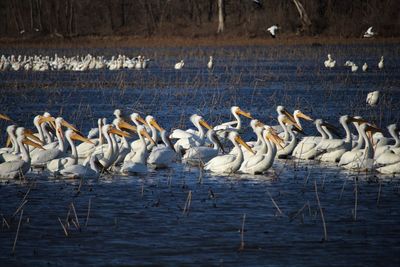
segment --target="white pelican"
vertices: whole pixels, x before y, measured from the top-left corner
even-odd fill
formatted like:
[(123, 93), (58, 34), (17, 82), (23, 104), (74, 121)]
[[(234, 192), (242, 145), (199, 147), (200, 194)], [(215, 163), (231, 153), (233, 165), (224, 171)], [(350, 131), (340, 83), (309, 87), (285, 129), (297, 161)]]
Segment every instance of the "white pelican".
[(103, 169), (108, 169), (114, 162), (117, 158), (119, 149), (115, 139), (114, 134), (121, 135), (119, 136), (129, 137), (128, 133), (121, 131), (115, 128), (110, 124), (105, 124), (102, 128), (102, 133), (105, 138), (107, 143), (101, 146), (96, 147), (95, 151), (84, 161), (83, 166), (95, 155), (99, 162), (103, 167)]
[[(133, 113), (129, 116), (132, 121), (136, 126), (136, 127), (142, 124), (146, 127), (146, 130), (149, 130), (148, 127), (152, 133), (152, 138), (156, 143), (157, 141), (157, 136), (158, 138), (155, 128), (149, 122), (153, 120), (154, 118), (150, 115), (146, 116), (146, 119), (144, 119), (137, 113)], [(133, 151), (140, 148), (141, 146), (141, 141), (142, 140), (139, 139), (132, 141), (130, 145), (130, 149)], [(147, 139), (145, 140), (148, 146), (149, 151), (151, 149), (151, 145), (149, 144), (153, 144), (148, 140)]]
[(382, 55), (381, 58), (378, 64), (378, 67), (381, 71), (384, 67), (384, 58)]
[(26, 138), (24, 128), (20, 127), (16, 129), (17, 139), (17, 143), (20, 148), (21, 154), (21, 159), (10, 161), (5, 162), (0, 164), (0, 178), (6, 179), (10, 179), (17, 178), (22, 176), (29, 171), (31, 162), (29, 153), (28, 153), (27, 149), (24, 144), (34, 146), (39, 148), (43, 148), (42, 146)]
[(400, 151), (400, 141), (399, 137), (397, 133), (398, 129), (396, 124), (391, 124), (387, 127), (390, 134), (394, 139), (395, 140), (395, 144), (391, 145), (377, 146), (375, 150), (374, 158), (376, 159), (376, 164), (380, 165), (384, 165), (391, 164), (396, 162), (400, 162), (400, 154), (396, 154)]
[(362, 67), (362, 69), (365, 73), (368, 69), (368, 66), (366, 62), (365, 62)]
[(328, 140), (329, 136), (329, 135), (326, 133), (330, 131), (327, 129), (334, 129), (334, 126), (331, 125), (326, 122), (324, 122), (320, 119), (318, 119), (314, 121), (317, 131), (322, 135), (320, 136), (308, 136), (306, 137), (297, 145), (292, 154), (292, 156), (301, 159), (307, 159), (305, 160), (313, 159), (317, 156), (323, 152), (318, 151), (317, 148), (318, 144), (319, 144), (325, 140)]
[(344, 129), (346, 133), (345, 139), (331, 139), (323, 140), (317, 145), (316, 149), (323, 153), (315, 158), (321, 161), (334, 162), (339, 162), (342, 155), (347, 151), (352, 150), (352, 139), (350, 130), (348, 124), (350, 122), (364, 122), (364, 120), (359, 119), (352, 117), (348, 115), (340, 116), (340, 122)]
[(213, 67), (213, 57), (211, 56), (210, 55), (209, 60), (207, 64), (207, 68), (209, 69), (212, 69)]
[(330, 54), (327, 55), (328, 59), (325, 61), (324, 62), (324, 66), (327, 68), (331, 68), (335, 67), (336, 61), (337, 60), (333, 60)]
[[(113, 164), (116, 165), (123, 162), (126, 156), (131, 150), (130, 144), (128, 142), (124, 136), (121, 136), (121, 141), (119, 145), (118, 155), (116, 159)], [(113, 120), (113, 123), (117, 129), (121, 131), (123, 129), (129, 130), (133, 132), (137, 132), (137, 127), (133, 126), (126, 122), (121, 118), (120, 118)]]
[(286, 109), (286, 108), (280, 105), (278, 106), (277, 106), (276, 110), (278, 114), (278, 121), (279, 125), (272, 126), (273, 130), (277, 131), (282, 138), (282, 135), (285, 142), (289, 140), (289, 134), (283, 122), (283, 118), (285, 118), (292, 123), (294, 127), (298, 132), (302, 132), (302, 128), (299, 117), (308, 120), (312, 120), (311, 118), (300, 111), (299, 110), (295, 110), (294, 115), (290, 114)]
[(371, 25), (371, 28), (370, 26), (364, 34), (363, 37), (366, 38), (370, 38), (375, 36), (376, 35), (378, 34), (375, 32), (373, 32), (373, 28)]
[[(7, 134), (7, 138), (6, 147), (0, 149), (0, 162), (9, 161), (6, 159), (10, 156), (12, 157), (17, 155), (20, 151), (19, 150), (19, 146), (16, 140), (15, 132), (17, 128), (17, 126), (13, 124), (14, 125), (9, 125), (6, 129)], [(9, 147), (9, 146), (11, 142), (12, 147)]]
[(193, 165), (197, 165), (207, 162), (218, 155), (220, 148), (223, 152), (223, 147), (217, 136), (213, 130), (208, 130), (207, 134), (207, 138), (210, 140), (213, 145), (212, 147), (206, 146), (201, 146), (189, 148), (185, 153), (182, 159), (183, 162)]
[(183, 152), (191, 147), (200, 146), (204, 144), (205, 140), (205, 134), (203, 126), (209, 130), (213, 128), (209, 125), (200, 115), (194, 114), (190, 118), (190, 120), (197, 129), (197, 131), (192, 131), (194, 130), (189, 129), (185, 131), (179, 129), (175, 129), (170, 135), (170, 139), (180, 139), (174, 144), (175, 151), (179, 152)]
[[(257, 139), (256, 141), (250, 141), (246, 142), (248, 146), (252, 148), (252, 149), (256, 154), (259, 153), (263, 154), (267, 152), (267, 147), (262, 141), (263, 138), (262, 133), (264, 131), (264, 127), (265, 125), (257, 119), (253, 119), (250, 121), (250, 125), (253, 131), (256, 135)], [(237, 153), (237, 149), (241, 149), (243, 153), (244, 160), (246, 160), (249, 156), (254, 155), (248, 151), (248, 150), (241, 146), (237, 147), (235, 147), (228, 153), (236, 155)]]
[(240, 133), (242, 129), (242, 123), (241, 119), (239, 115), (242, 115), (250, 119), (254, 119), (253, 118), (249, 112), (246, 112), (241, 109), (237, 106), (232, 106), (231, 108), (231, 112), (235, 119), (236, 120), (224, 123), (223, 123), (214, 127), (213, 130), (217, 132), (218, 133), (222, 133), (232, 131), (237, 131)]
[[(80, 144), (76, 147), (79, 159), (85, 159), (89, 157), (93, 152), (96, 148), (96, 146), (99, 146), (104, 144), (104, 137), (102, 133), (103, 120), (100, 117), (98, 120), (98, 126), (97, 131), (96, 131), (92, 129), (89, 133), (87, 137), (90, 141), (91, 142), (84, 142)], [(94, 138), (95, 135), (98, 135), (98, 138)]]
[(275, 38), (278, 30), (280, 29), (279, 26), (280, 25), (272, 25), (271, 27), (267, 28), (267, 30), (273, 38)]
[(95, 155), (89, 158), (89, 166), (85, 165), (85, 166), (80, 164), (72, 165), (68, 166), (61, 170), (59, 174), (63, 177), (72, 179), (85, 178), (89, 179), (92, 178), (97, 178), (101, 175), (99, 169), (103, 168), (98, 161), (98, 160)]
[(358, 66), (357, 65), (353, 63), (351, 66), (351, 71), (353, 72), (357, 72), (358, 68)]
[(148, 155), (147, 145), (144, 139), (145, 136), (148, 140), (149, 140), (154, 143), (154, 142), (150, 136), (142, 125), (138, 125), (140, 126), (137, 126), (137, 131), (141, 144), (140, 148), (135, 151), (131, 151), (125, 158), (122, 166), (120, 171), (123, 173), (128, 174), (142, 174), (147, 173), (147, 166), (146, 162)]
[(353, 170), (362, 171), (369, 171), (373, 168), (374, 162), (373, 157), (374, 151), (373, 146), (370, 139), (367, 135), (366, 132), (368, 131), (372, 133), (381, 131), (381, 130), (375, 127), (371, 126), (366, 123), (363, 123), (360, 127), (360, 133), (361, 133), (363, 137), (365, 142), (365, 146), (364, 150), (362, 154), (357, 154), (353, 161), (352, 161), (346, 165), (342, 165), (344, 168)]
[(293, 125), (288, 119), (287, 121), (283, 123), (287, 124), (285, 126), (286, 131), (289, 133), (290, 137), (290, 141), (279, 148), (276, 155), (279, 158), (286, 158), (291, 156), (293, 151), (297, 145), (298, 141), (297, 142), (297, 138), (292, 129), (293, 129)]
[(57, 140), (58, 140), (57, 146), (48, 149), (44, 150), (36, 150), (32, 151), (31, 156), (31, 165), (34, 167), (42, 167), (46, 166), (47, 163), (52, 160), (61, 157), (65, 154), (65, 147), (63, 134), (62, 127), (62, 121), (63, 121), (61, 117), (57, 117), (59, 118), (55, 119), (56, 131)]
[[(205, 164), (204, 169), (210, 171), (214, 173), (225, 174), (230, 174), (236, 172), (240, 167), (243, 162), (243, 154), (241, 149), (239, 148), (236, 155), (230, 154), (215, 157)], [(237, 148), (240, 144), (250, 151), (254, 154), (252, 150), (241, 138), (237, 132), (233, 131), (228, 134), (228, 138), (233, 144)]]
[(184, 65), (184, 61), (182, 59), (181, 61), (177, 63), (174, 65), (174, 69), (178, 70), (182, 69)]
[(169, 138), (167, 133), (156, 121), (152, 116), (146, 116), (146, 120), (150, 126), (157, 129), (160, 133), (161, 138), (164, 144), (158, 145), (152, 148), (151, 152), (146, 162), (153, 168), (169, 168), (172, 163), (176, 161), (178, 155), (177, 154)]
[(265, 126), (265, 128), (263, 132), (263, 136), (262, 140), (263, 146), (267, 146), (267, 151), (263, 153), (258, 153), (249, 157), (248, 159), (244, 160), (240, 167), (239, 171), (243, 173), (255, 174), (259, 174), (264, 172), (268, 170), (273, 164), (276, 153), (276, 144), (280, 146), (283, 141), (269, 126)]
[[(358, 134), (358, 138), (357, 142), (353, 142), (353, 147), (350, 151), (346, 151), (342, 156), (339, 161), (338, 166), (343, 166), (349, 164), (359, 158), (361, 158), (364, 153), (364, 149), (365, 143), (364, 137), (361, 131), (360, 124), (357, 122), (353, 122), (353, 124), (357, 130)], [(357, 118), (361, 119), (361, 117), (354, 117)]]
[(72, 165), (76, 165), (78, 162), (78, 155), (76, 147), (73, 141), (74, 140), (90, 143), (92, 142), (88, 139), (76, 133), (73, 130), (69, 129), (65, 132), (65, 137), (67, 140), (70, 146), (71, 150), (71, 154), (70, 156), (62, 157), (55, 159), (54, 159), (47, 163), (47, 169), (52, 173), (56, 173), (67, 167)]
[(373, 107), (376, 106), (379, 100), (379, 96), (380, 92), (378, 91), (374, 91), (369, 93), (368, 94), (366, 99), (366, 103), (371, 106)]

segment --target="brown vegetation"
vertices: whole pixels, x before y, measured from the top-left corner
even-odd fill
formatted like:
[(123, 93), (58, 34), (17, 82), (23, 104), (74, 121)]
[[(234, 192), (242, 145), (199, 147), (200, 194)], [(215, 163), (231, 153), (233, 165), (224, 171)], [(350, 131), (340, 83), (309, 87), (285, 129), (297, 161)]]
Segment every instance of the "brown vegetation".
[[(0, 4), (0, 37), (13, 37), (29, 39), (46, 36), (62, 38), (92, 35), (96, 36), (175, 37), (197, 38), (212, 37), (216, 35), (218, 23), (218, 11), (217, 0), (167, 0), (40, 0), (2, 0)], [(263, 5), (257, 5), (251, 0), (225, 0), (224, 9), (225, 25), (223, 35), (229, 37), (251, 38), (260, 37), (267, 37), (265, 30), (268, 25), (279, 24), (282, 28), (281, 33), (287, 34), (320, 35), (345, 38), (350, 37), (360, 37), (369, 26), (373, 26), (380, 36), (385, 37), (400, 36), (400, 19), (398, 15), (400, 4), (399, 0), (359, 0), (349, 1), (327, 0), (300, 0), (311, 21), (311, 25), (305, 29), (293, 0), (259, 0)]]

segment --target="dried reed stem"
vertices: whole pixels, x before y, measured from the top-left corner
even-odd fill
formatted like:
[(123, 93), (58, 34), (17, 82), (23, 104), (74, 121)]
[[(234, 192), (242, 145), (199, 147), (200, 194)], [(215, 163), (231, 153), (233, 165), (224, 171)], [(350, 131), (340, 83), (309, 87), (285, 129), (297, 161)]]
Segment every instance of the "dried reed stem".
[(86, 220), (85, 225), (85, 227), (87, 227), (90, 213), (91, 207), (91, 198), (89, 198), (88, 208)]
[(322, 221), (323, 222), (324, 236), (324, 241), (327, 241), (328, 239), (326, 225), (324, 216), (322, 208), (320, 202), (317, 189), (317, 184), (315, 179), (314, 184), (315, 190), (317, 202), (319, 207), (320, 212)]
[(188, 216), (190, 207), (191, 203), (192, 197), (192, 192), (191, 189), (188, 193), (187, 200), (186, 200), (183, 212), (184, 215), (186, 213)]
[(67, 230), (59, 217), (58, 218), (58, 219), (63, 229), (65, 236), (69, 237), (68, 236), (68, 234)]
[(20, 215), (20, 217), (17, 229), (16, 235), (14, 241), (14, 242), (12, 250), (12, 254), (16, 253), (15, 252), (16, 245), (19, 234), (20, 228), (21, 223), (24, 210), (22, 208)]
[(282, 215), (284, 215), (283, 213), (273, 198), (268, 190), (267, 191), (267, 192), (271, 200), (278, 212)]
[(77, 214), (74, 206), (73, 202), (71, 202), (71, 206), (74, 213), (75, 219), (76, 222), (78, 227), (77, 227), (79, 230), (80, 226)]
[(357, 214), (358, 198), (358, 192), (357, 177), (354, 179), (355, 187), (354, 189), (355, 193), (355, 203), (354, 205), (353, 218), (355, 222), (357, 218)]
[(245, 224), (246, 214), (243, 214), (242, 224), (241, 231), (241, 235), (240, 233), (241, 238), (241, 242), (240, 246), (239, 251), (243, 251), (245, 246), (244, 239), (244, 226)]

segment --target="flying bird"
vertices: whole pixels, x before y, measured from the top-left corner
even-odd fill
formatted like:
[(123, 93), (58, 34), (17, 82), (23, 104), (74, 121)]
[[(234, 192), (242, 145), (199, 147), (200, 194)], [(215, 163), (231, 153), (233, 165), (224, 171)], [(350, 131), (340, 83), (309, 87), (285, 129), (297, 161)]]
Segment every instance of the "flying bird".
[(274, 25), (270, 27), (266, 30), (271, 34), (271, 36), (274, 38), (276, 38), (277, 31), (280, 29), (279, 26), (280, 25)]
[(366, 38), (370, 38), (375, 36), (376, 35), (378, 34), (375, 32), (373, 32), (373, 28), (371, 25), (371, 28), (370, 26), (364, 34), (363, 37)]

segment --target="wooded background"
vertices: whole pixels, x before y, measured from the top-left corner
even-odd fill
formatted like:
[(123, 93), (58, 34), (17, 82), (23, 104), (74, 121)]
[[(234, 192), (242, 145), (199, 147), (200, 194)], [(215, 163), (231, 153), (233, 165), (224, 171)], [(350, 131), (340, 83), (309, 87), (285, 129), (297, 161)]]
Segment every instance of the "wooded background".
[[(176, 36), (193, 38), (210, 36), (217, 34), (218, 20), (218, 9), (217, 0), (0, 0), (0, 37), (24, 37), (47, 36), (68, 37), (93, 35), (108, 36), (112, 35), (151, 36)], [(303, 5), (312, 24), (306, 28), (302, 25), (297, 8), (293, 0), (260, 0), (261, 6), (250, 0), (224, 0), (223, 12), (225, 19), (225, 25), (223, 35), (229, 36), (252, 37), (259, 37), (266, 36), (265, 29), (273, 24), (279, 24), (281, 28), (281, 33), (300, 33), (306, 35), (318, 35), (348, 37), (360, 37), (369, 26), (373, 26), (380, 36), (389, 37), (400, 35), (400, 0), (299, 0)]]

